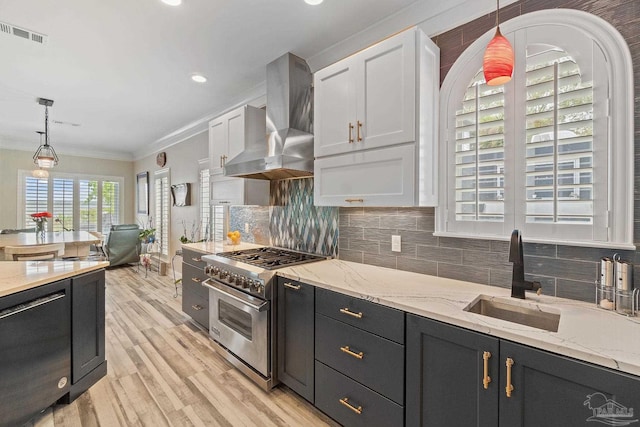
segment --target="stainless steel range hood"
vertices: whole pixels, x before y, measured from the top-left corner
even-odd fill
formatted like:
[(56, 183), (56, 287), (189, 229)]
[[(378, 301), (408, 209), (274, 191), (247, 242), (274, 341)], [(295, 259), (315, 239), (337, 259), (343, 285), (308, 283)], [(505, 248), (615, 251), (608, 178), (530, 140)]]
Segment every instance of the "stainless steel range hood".
[(312, 176), (314, 156), (312, 128), (313, 103), (312, 82), (312, 75), (308, 66), (304, 60), (288, 52), (266, 66), (267, 105), (266, 114), (267, 139), (251, 142), (243, 152), (225, 163), (224, 176), (272, 180)]

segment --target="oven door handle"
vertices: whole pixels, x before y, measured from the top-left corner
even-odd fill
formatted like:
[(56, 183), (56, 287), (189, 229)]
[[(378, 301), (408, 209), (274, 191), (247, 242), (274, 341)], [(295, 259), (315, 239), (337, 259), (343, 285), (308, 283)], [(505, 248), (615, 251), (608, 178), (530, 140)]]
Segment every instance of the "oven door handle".
[(202, 285), (219, 292), (245, 305), (258, 312), (266, 311), (269, 307), (269, 301), (262, 301), (262, 304), (256, 304), (251, 300), (258, 300), (258, 299), (247, 295), (242, 292), (236, 290), (224, 284), (219, 283), (213, 279), (210, 278), (202, 282)]

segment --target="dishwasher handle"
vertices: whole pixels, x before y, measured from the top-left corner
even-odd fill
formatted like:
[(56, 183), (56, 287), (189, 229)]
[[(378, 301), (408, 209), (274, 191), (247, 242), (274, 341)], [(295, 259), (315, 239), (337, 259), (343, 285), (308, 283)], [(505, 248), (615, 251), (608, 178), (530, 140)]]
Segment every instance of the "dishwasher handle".
[(32, 309), (52, 302), (59, 299), (64, 298), (66, 295), (64, 291), (60, 291), (43, 297), (37, 298), (33, 300), (10, 307), (6, 309), (0, 311), (0, 320)]

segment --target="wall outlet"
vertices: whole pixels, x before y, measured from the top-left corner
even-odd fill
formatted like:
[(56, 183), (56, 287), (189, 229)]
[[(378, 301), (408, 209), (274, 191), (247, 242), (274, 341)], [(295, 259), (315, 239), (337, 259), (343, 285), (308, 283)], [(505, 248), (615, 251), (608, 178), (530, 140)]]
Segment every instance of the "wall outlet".
[(395, 252), (401, 252), (401, 236), (399, 235), (392, 235), (392, 239), (391, 240), (392, 246), (391, 250)]
[(247, 233), (249, 233), (249, 223), (247, 222), (245, 222), (244, 228), (244, 232)]

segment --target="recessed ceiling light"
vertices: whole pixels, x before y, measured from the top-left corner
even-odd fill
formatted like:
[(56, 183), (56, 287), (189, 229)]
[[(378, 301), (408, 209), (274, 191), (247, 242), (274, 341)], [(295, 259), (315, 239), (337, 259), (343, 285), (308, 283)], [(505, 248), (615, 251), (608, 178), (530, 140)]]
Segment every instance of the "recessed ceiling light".
[(207, 79), (205, 76), (198, 74), (193, 74), (191, 77), (193, 81), (197, 82), (198, 83), (204, 83), (208, 80)]
[(181, 5), (182, 1), (183, 0), (160, 0), (164, 3), (171, 6), (177, 6)]
[(322, 0), (305, 0), (306, 3), (310, 5), (318, 5), (322, 3), (324, 1)]

